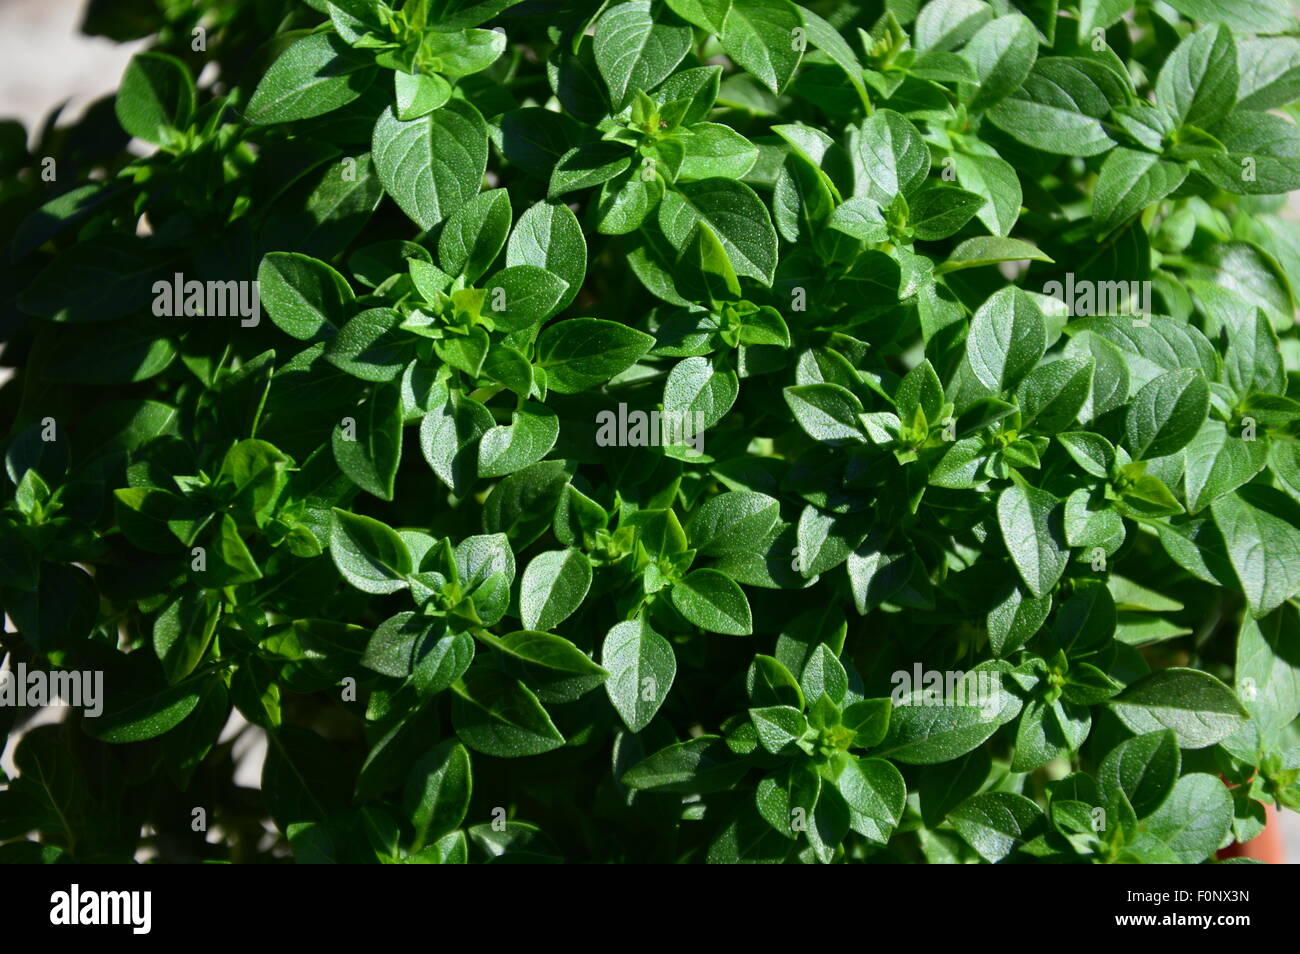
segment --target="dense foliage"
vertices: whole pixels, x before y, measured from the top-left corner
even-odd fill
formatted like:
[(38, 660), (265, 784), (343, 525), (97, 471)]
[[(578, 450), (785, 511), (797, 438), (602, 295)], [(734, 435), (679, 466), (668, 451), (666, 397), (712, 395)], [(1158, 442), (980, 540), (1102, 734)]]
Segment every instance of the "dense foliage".
[[(103, 673), (104, 707), (31, 729), (30, 707), (0, 706), (17, 773), (0, 779), (0, 859), (329, 861), (1200, 862), (1261, 830), (1265, 804), (1300, 806), (1300, 401), (1291, 276), (1300, 275), (1300, 227), (1277, 215), (1300, 182), (1300, 28), (1282, 0), (1007, 0), (522, 2), (503, 0), (117, 0), (92, 3), (84, 29), (120, 40), (152, 36), (110, 97), (70, 124), (0, 125), (5, 362), (9, 366), (0, 577), (8, 668)], [(269, 739), (260, 790), (237, 784), (230, 724)]]

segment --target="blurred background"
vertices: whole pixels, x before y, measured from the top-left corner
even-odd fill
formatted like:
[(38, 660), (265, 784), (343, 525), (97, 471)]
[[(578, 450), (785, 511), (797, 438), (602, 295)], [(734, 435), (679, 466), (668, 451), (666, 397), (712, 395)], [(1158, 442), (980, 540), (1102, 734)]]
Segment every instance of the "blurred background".
[[(28, 130), (30, 140), (55, 107), (64, 104), (60, 119), (66, 122), (80, 115), (94, 101), (115, 91), (131, 55), (147, 45), (147, 41), (116, 43), (104, 37), (85, 36), (80, 29), (91, 0), (0, 0), (0, 119), (19, 119)], [(237, 781), (241, 785), (258, 787), (266, 743), (260, 732), (243, 732)], [(1283, 810), (1281, 821), (1287, 863), (1300, 863), (1300, 814)], [(235, 713), (223, 736), (223, 741), (247, 728)], [(0, 753), (0, 767), (13, 771), (10, 746)], [(55, 709), (28, 723), (29, 727), (59, 718)], [(1300, 211), (1300, 194), (1291, 195), (1291, 209)], [(129, 4), (134, 0), (107, 0), (111, 3)]]
[(0, 5), (0, 111), (0, 117), (20, 119), (30, 131), (43, 121), (52, 108), (65, 100), (69, 101), (64, 113), (67, 119), (81, 114), (89, 103), (116, 90), (129, 57), (145, 46), (145, 41), (118, 44), (106, 38), (84, 36), (80, 31), (87, 0), (1, 0)]

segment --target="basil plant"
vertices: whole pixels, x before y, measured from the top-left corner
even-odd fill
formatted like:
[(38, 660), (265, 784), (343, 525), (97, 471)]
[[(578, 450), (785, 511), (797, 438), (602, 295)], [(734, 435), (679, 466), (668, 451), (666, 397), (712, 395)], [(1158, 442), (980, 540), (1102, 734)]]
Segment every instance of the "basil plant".
[(1300, 24), (1282, 0), (578, 0), (142, 0), (88, 4), (85, 33), (140, 44), (113, 95), (35, 129), (0, 122), (4, 453), (0, 524), (0, 734), (0, 861), (19, 862), (1204, 863), (1260, 833), (1273, 806), (1300, 809), (1300, 353), (1292, 277), (1300, 277), (1300, 226), (1285, 207), (1300, 183)]

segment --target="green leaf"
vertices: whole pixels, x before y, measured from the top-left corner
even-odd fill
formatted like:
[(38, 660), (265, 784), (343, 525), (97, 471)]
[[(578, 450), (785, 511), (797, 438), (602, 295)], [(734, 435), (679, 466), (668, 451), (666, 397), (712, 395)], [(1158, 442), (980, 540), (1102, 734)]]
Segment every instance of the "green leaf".
[[(478, 615), (485, 625), (493, 625), (504, 614), (509, 602), (508, 586), (514, 581), (516, 569), (514, 556), (505, 534), (487, 534), (464, 537), (455, 548), (455, 562), (463, 590), (474, 597)], [(503, 587), (496, 590), (497, 603), (485, 602), (485, 588), (499, 585)]]
[(792, 761), (786, 767), (767, 774), (759, 782), (755, 791), (755, 806), (761, 816), (773, 830), (786, 838), (798, 839), (800, 830), (806, 830), (807, 822), (813, 815), (822, 787), (821, 777), (810, 765)]
[(480, 639), (500, 652), (505, 670), (517, 674), (531, 684), (542, 702), (572, 702), (604, 682), (610, 675), (568, 639), (545, 632), (522, 630), (499, 638), (481, 633)]
[(542, 316), (547, 319), (568, 305), (581, 289), (586, 272), (587, 256), (585, 240), (575, 215), (566, 205), (552, 202), (538, 202), (521, 215), (510, 236), (506, 251), (506, 266), (529, 265), (541, 268), (567, 283), (567, 287), (551, 313)]
[(848, 705), (844, 710), (841, 721), (842, 725), (853, 730), (855, 734), (851, 747), (867, 749), (872, 748), (881, 742), (887, 734), (892, 708), (892, 704), (888, 698), (862, 700)]
[(159, 52), (147, 51), (133, 56), (122, 79), (115, 102), (116, 115), (122, 126), (130, 135), (156, 145), (168, 146), (189, 129), (196, 103), (195, 85), (186, 66), (174, 57)]
[(578, 144), (560, 157), (551, 174), (547, 198), (553, 200), (567, 193), (606, 183), (628, 170), (632, 163), (633, 155), (624, 144), (613, 141), (602, 140)]
[(108, 321), (148, 307), (158, 284), (155, 280), (162, 274), (163, 261), (134, 236), (104, 235), (80, 243), (60, 253), (42, 269), (21, 295), (18, 302), (23, 311), (59, 322), (75, 323)]
[(1098, 232), (1104, 234), (1124, 224), (1130, 219), (1167, 196), (1181, 185), (1187, 174), (1187, 167), (1181, 163), (1164, 160), (1152, 154), (1118, 147), (1108, 155), (1102, 166), (1093, 196), (1093, 222)]
[[(688, 104), (679, 122), (684, 128), (706, 120), (717, 99), (722, 68), (716, 65), (678, 70), (654, 91), (653, 97), (658, 105), (664, 106), (670, 103), (683, 101)], [(691, 19), (675, 9), (685, 19)]]
[(1042, 812), (1035, 803), (1021, 795), (1009, 792), (987, 792), (970, 798), (951, 812), (948, 817), (953, 826), (962, 837), (986, 862), (996, 863), (1005, 859), (1019, 847), (1032, 838), (1042, 821)]
[(990, 755), (983, 749), (977, 749), (965, 756), (921, 771), (916, 786), (920, 801), (922, 818), (928, 828), (937, 828), (951, 811), (980, 789), (989, 775), (991, 764)]
[(393, 616), (376, 628), (362, 656), (361, 664), (377, 672), (398, 678), (409, 678), (420, 696), (427, 698), (446, 690), (466, 671), (474, 657), (474, 641), (467, 633), (448, 633), (443, 622), (407, 612)]
[(350, 584), (364, 592), (382, 594), (395, 592), (407, 586), (406, 576), (413, 571), (411, 556), (405, 544), (395, 531), (383, 523), (372, 518), (334, 508), (332, 512), (330, 543), (331, 556), (338, 570)]
[(1057, 433), (1073, 424), (1091, 392), (1094, 366), (1091, 359), (1064, 358), (1041, 364), (1028, 374), (1017, 387), (1016, 399), (1020, 409), (1022, 431), (1032, 428), (1043, 433)]
[(683, 182), (712, 178), (741, 179), (753, 167), (759, 156), (758, 147), (728, 126), (713, 123), (701, 122), (690, 127), (684, 139), (685, 153), (677, 173), (677, 182)]
[(1197, 157), (1197, 166), (1213, 184), (1225, 191), (1237, 194), (1279, 194), (1300, 188), (1300, 133), (1293, 123), (1271, 114), (1238, 111), (1227, 117), (1214, 128), (1214, 134), (1224, 147), (1224, 152)]
[(535, 402), (525, 402), (513, 413), (511, 425), (507, 426), (497, 425), (483, 433), (479, 444), (478, 475), (484, 478), (507, 475), (538, 461), (552, 449), (559, 434), (559, 418), (552, 409)]
[(105, 385), (133, 383), (150, 379), (162, 373), (178, 355), (172, 340), (159, 336), (170, 330), (153, 323), (142, 322), (128, 328), (107, 324), (63, 330), (49, 349), (41, 353), (43, 375), (48, 381), (92, 385)]
[(787, 387), (784, 391), (786, 402), (801, 427), (814, 440), (830, 443), (864, 441), (859, 415), (863, 412), (862, 404), (853, 393), (838, 384), (822, 383)]
[(1112, 107), (1125, 101), (1127, 94), (1124, 80), (1099, 60), (1068, 57), (1046, 57), (1038, 60), (1021, 87), (988, 111), (987, 116), (992, 123), (1023, 144), (1048, 153), (1087, 157), (1107, 151), (1114, 143), (1102, 123)]
[(1158, 671), (1136, 682), (1108, 703), (1124, 724), (1136, 733), (1143, 734), (1168, 729), (1172, 730), (1180, 748), (1197, 749), (1212, 745), (1228, 737), (1240, 727), (1247, 714), (1231, 690), (1213, 676), (1197, 670), (1176, 667)]
[(931, 470), (929, 476), (929, 483), (936, 486), (954, 489), (973, 489), (983, 480), (982, 469), (989, 459), (989, 451), (982, 438), (964, 438), (953, 443)]
[(545, 369), (550, 388), (562, 394), (577, 393), (602, 383), (631, 366), (654, 345), (654, 337), (614, 321), (590, 318), (574, 318), (555, 323), (544, 329), (539, 338), (537, 348), (539, 366)]
[(1300, 97), (1300, 40), (1293, 37), (1242, 38), (1236, 42), (1239, 80), (1237, 94), (1237, 109), (1263, 111), (1286, 105)]
[(20, 260), (50, 239), (112, 200), (121, 197), (127, 190), (122, 186), (106, 186), (95, 182), (73, 188), (49, 200), (25, 217), (14, 233), (11, 251), (12, 261)]
[(332, 447), (335, 460), (343, 473), (360, 488), (385, 500), (392, 500), (396, 473), (400, 462), (403, 415), (400, 389), (395, 385), (379, 386), (356, 416), (345, 419), (332, 433)]
[(820, 699), (825, 698), (839, 706), (843, 701), (848, 688), (848, 677), (844, 667), (833, 651), (823, 643), (819, 643), (815, 648), (802, 673), (799, 684), (808, 708), (814, 707)]
[(1015, 483), (1003, 490), (997, 501), (998, 520), (1006, 546), (1028, 590), (1035, 597), (1046, 597), (1060, 579), (1068, 563), (1069, 549), (1065, 542), (1060, 521), (1060, 501), (1049, 492), (1020, 483)]
[(724, 50), (733, 61), (759, 80), (774, 93), (780, 93), (798, 68), (802, 54), (802, 46), (792, 42), (804, 25), (799, 9), (788, 0), (752, 0), (743, 4), (730, 3), (722, 22), (720, 36)]
[(477, 477), (478, 443), (480, 438), (494, 427), (494, 419), (486, 407), (469, 397), (460, 397), (459, 392), (449, 391), (445, 403), (422, 418), (419, 437), (422, 453), (434, 473), (458, 496), (463, 496)]
[(681, 261), (690, 274), (682, 277), (693, 285), (696, 271), (699, 276), (699, 285), (692, 291), (702, 291), (704, 297), (715, 305), (722, 302), (730, 302), (738, 300), (741, 294), (738, 278), (725, 250), (713, 229), (702, 223), (695, 234), (695, 241), (681, 254)]
[(756, 653), (746, 676), (746, 690), (751, 704), (757, 706), (788, 705), (800, 710), (805, 709), (805, 701), (798, 682), (787, 667), (776, 658)]
[(434, 342), (433, 347), (435, 353), (441, 361), (473, 378), (479, 377), (482, 372), (491, 344), (489, 333), (484, 327), (473, 327), (463, 334), (452, 334)]
[(933, 605), (924, 568), (913, 552), (905, 548), (882, 548), (882, 541), (873, 534), (868, 536), (858, 547), (848, 554), (847, 567), (855, 605), (859, 614), (863, 615), (883, 604), (896, 602), (903, 605), (924, 607)]
[(378, 307), (365, 310), (350, 319), (328, 345), (325, 352), (326, 360), (348, 374), (366, 381), (387, 382), (397, 380), (409, 360), (409, 348), (397, 329), (402, 317), (390, 308)]
[(220, 617), (221, 605), (208, 594), (185, 590), (167, 604), (154, 621), (152, 636), (154, 649), (171, 684), (175, 684), (189, 675), (203, 658), (211, 641)]
[(515, 758), (548, 752), (564, 744), (565, 740), (531, 690), (518, 680), (491, 669), (470, 669), (453, 687), (452, 724), (460, 738), (470, 749), (488, 755), (504, 758)]
[(466, 283), (472, 283), (486, 272), (505, 244), (511, 225), (511, 211), (509, 197), (505, 189), (495, 189), (477, 195), (454, 211), (447, 220), (439, 237), (438, 248), (439, 261), (446, 272), (453, 276), (464, 276)]
[(1102, 761), (1097, 773), (1098, 786), (1103, 805), (1109, 805), (1117, 797), (1124, 797), (1139, 819), (1146, 817), (1159, 808), (1171, 791), (1179, 775), (1181, 760), (1174, 732), (1164, 730), (1137, 736), (1122, 742), (1110, 751)]
[(570, 292), (567, 282), (558, 276), (538, 266), (527, 264), (509, 265), (481, 282), (487, 292), (488, 315), (494, 324), (495, 330), (509, 332), (522, 330), (535, 326), (559, 311)]
[(995, 236), (1006, 237), (1018, 219), (1023, 198), (1021, 184), (1015, 169), (1006, 161), (997, 156), (958, 153), (953, 156), (953, 164), (958, 183), (965, 189), (984, 198), (985, 202), (976, 212), (979, 219)]
[(679, 557), (688, 550), (685, 532), (673, 511), (665, 509), (640, 510), (627, 519), (628, 528), (636, 531), (638, 542), (645, 548), (647, 555), (656, 560), (662, 557)]
[(1249, 441), (1230, 435), (1224, 425), (1217, 421), (1206, 421), (1197, 434), (1184, 449), (1184, 471), (1183, 476), (1187, 509), (1189, 513), (1196, 513), (1220, 497), (1230, 493), (1249, 481), (1265, 467), (1268, 456), (1268, 448), (1263, 441)]
[[(1119, 349), (1133, 388), (1140, 388), (1166, 371), (1200, 368), (1208, 381), (1218, 378), (1218, 357), (1213, 346), (1200, 331), (1186, 323), (1172, 318), (1152, 316), (1139, 323), (1128, 317), (1084, 317), (1071, 320), (1066, 327), (1068, 333), (1086, 339), (1099, 336)], [(1114, 399), (1100, 406), (1111, 409), (1127, 402), (1128, 394), (1116, 384)], [(1092, 343), (1085, 341), (1098, 364), (1099, 378), (1104, 361), (1099, 358), (1100, 352)], [(1094, 406), (1093, 414), (1099, 413), (1098, 407)], [(1076, 350), (1072, 341), (1070, 351)]]
[(282, 725), (282, 712), (280, 700), (280, 690), (275, 671), (264, 661), (257, 659), (246, 659), (231, 677), (230, 698), (243, 717), (253, 724), (272, 731)]
[(287, 831), (294, 822), (321, 821), (346, 809), (349, 801), (344, 775), (340, 770), (340, 754), (334, 746), (315, 732), (290, 725), (286, 725), (267, 733), (269, 743), (261, 777), (261, 789), (268, 813), (281, 829)]
[(1193, 864), (1205, 861), (1219, 848), (1231, 828), (1233, 815), (1232, 798), (1225, 784), (1213, 775), (1194, 773), (1181, 777), (1161, 807), (1146, 820), (1143, 833), (1132, 845), (1132, 850), (1140, 856), (1151, 841), (1164, 847), (1176, 863)]
[(796, 744), (808, 730), (808, 721), (799, 710), (788, 706), (774, 706), (750, 709), (749, 714), (761, 745), (769, 752), (775, 754), (786, 754), (797, 752)]
[(189, 716), (198, 705), (208, 678), (202, 675), (196, 675), (177, 684), (141, 691), (115, 693), (111, 701), (98, 716), (83, 722), (86, 731), (94, 738), (114, 744), (144, 741), (169, 732)]
[(923, 5), (916, 20), (914, 34), (914, 44), (918, 50), (933, 50), (942, 51), (954, 49), (969, 40), (993, 15), (992, 9), (981, 0), (935, 0)]
[(967, 360), (977, 379), (989, 390), (999, 392), (1013, 387), (1041, 358), (1046, 347), (1046, 332), (1043, 314), (1036, 303), (1025, 293), (1013, 287), (1007, 287), (991, 296), (974, 314), (966, 344)]
[(916, 238), (923, 241), (934, 241), (947, 238), (962, 228), (980, 209), (985, 203), (984, 197), (951, 185), (938, 184), (919, 192), (910, 204), (909, 224)]
[[(1300, 647), (1300, 631), (1295, 607), (1285, 605), (1260, 620), (1244, 620), (1238, 635), (1235, 668), (1236, 686), (1244, 707), (1251, 716), (1249, 727), (1264, 746), (1275, 733), (1284, 731), (1300, 713), (1300, 669), (1297, 652)], [(1236, 752), (1238, 747), (1226, 742), (1225, 746)], [(1249, 733), (1238, 732), (1238, 738)]]
[(676, 676), (676, 658), (671, 644), (641, 619), (616, 624), (609, 630), (602, 645), (601, 664), (610, 674), (605, 687), (611, 703), (630, 731), (639, 732), (648, 726), (666, 699)]
[(929, 360), (925, 359), (908, 373), (900, 383), (895, 396), (895, 403), (901, 419), (908, 420), (913, 418), (917, 410), (921, 411), (928, 422), (940, 420), (944, 398), (943, 387)]
[(516, 548), (520, 548), (535, 539), (552, 524), (556, 505), (568, 481), (565, 461), (541, 461), (510, 475), (497, 484), (483, 505), (482, 520), (484, 530), (489, 533), (505, 533)]
[(873, 200), (863, 195), (849, 199), (835, 208), (827, 222), (827, 226), (866, 243), (879, 243), (887, 241), (889, 237), (889, 229), (879, 205)]
[(664, 386), (663, 413), (666, 417), (681, 424), (685, 431), (680, 436), (684, 439), (699, 435), (722, 419), (730, 410), (736, 399), (739, 389), (736, 373), (729, 371), (718, 371), (709, 359), (702, 357), (691, 357), (678, 362), (669, 373)]
[(1286, 5), (1274, 3), (1258, 3), (1247, 0), (1173, 0), (1170, 6), (1190, 19), (1205, 23), (1221, 23), (1242, 32), (1257, 33), (1273, 33), (1292, 30), (1295, 25), (1294, 14)]
[(627, 172), (603, 184), (597, 201), (598, 231), (604, 234), (619, 235), (630, 233), (641, 227), (649, 215), (660, 203), (664, 195), (665, 187), (664, 181), (656, 174), (653, 160), (647, 159), (639, 170)]
[(724, 790), (732, 786), (747, 769), (747, 764), (736, 760), (720, 737), (712, 735), (703, 735), (687, 741), (668, 746), (637, 763), (623, 773), (620, 782), (629, 788), (664, 793), (700, 794)]
[(1038, 699), (1031, 699), (1024, 705), (1017, 728), (1011, 771), (1019, 773), (1033, 771), (1056, 759), (1066, 757), (1077, 751), (1087, 738), (1091, 727), (1090, 713), (1086, 707), (1058, 699), (1049, 703)]
[(695, 509), (686, 525), (691, 544), (702, 556), (719, 556), (735, 552), (751, 551), (759, 547), (768, 537), (779, 519), (779, 502), (766, 494), (747, 491), (729, 491), (711, 498)]
[(711, 569), (699, 569), (690, 573), (671, 588), (671, 600), (676, 609), (691, 623), (709, 632), (743, 636), (752, 634), (752, 616), (748, 602), (740, 586), (721, 572)]
[(1094, 31), (1098, 29), (1106, 30), (1120, 20), (1130, 9), (1130, 4), (1125, 0), (1081, 0), (1078, 34), (1081, 43), (1094, 35)]
[(359, 97), (374, 79), (377, 72), (369, 59), (351, 50), (339, 36), (329, 32), (311, 34), (296, 41), (281, 54), (262, 78), (248, 103), (247, 116), (254, 123), (265, 124), (298, 121), (322, 115), (346, 105)]
[[(507, 39), (503, 32), (486, 29), (447, 30), (445, 20), (439, 30), (422, 38), (421, 52), (430, 56), (430, 68), (447, 76), (462, 77), (483, 71), (495, 62), (506, 49)], [(482, 23), (500, 10), (511, 5), (507, 0), (498, 0), (495, 4), (488, 2), (480, 4), (482, 12), (473, 18)]]
[(1103, 436), (1089, 432), (1080, 431), (1058, 434), (1057, 438), (1075, 462), (1086, 472), (1099, 478), (1108, 478), (1115, 463), (1116, 453), (1114, 446)]
[(659, 207), (658, 220), (664, 235), (679, 252), (686, 249), (694, 239), (697, 228), (705, 224), (716, 234), (737, 274), (771, 285), (777, 261), (777, 236), (766, 207), (750, 187), (742, 183), (723, 178), (710, 178), (696, 182), (682, 183), (667, 193)]
[(952, 252), (947, 259), (936, 267), (936, 274), (943, 274), (966, 269), (1013, 261), (1039, 261), (1052, 262), (1051, 258), (1034, 246), (1018, 239), (994, 237), (978, 237), (963, 241)]
[(358, 148), (358, 154), (330, 162), (322, 171), (305, 178), (281, 194), (268, 210), (260, 228), (260, 246), (267, 249), (292, 249), (321, 258), (332, 258), (351, 242), (368, 221), (383, 197), (384, 191), (370, 154)]
[(457, 742), (450, 740), (433, 748), (412, 765), (405, 784), (403, 802), (406, 813), (416, 832), (410, 849), (417, 852), (422, 846), (456, 830), (465, 819), (469, 806), (472, 784), (469, 752)]
[(596, 24), (593, 48), (596, 64), (610, 92), (610, 98), (616, 109), (625, 104), (635, 91), (652, 89), (669, 76), (691, 47), (691, 32), (688, 26), (655, 17), (650, 0), (628, 0), (608, 8)]
[(854, 196), (866, 196), (886, 208), (899, 195), (911, 196), (925, 180), (930, 167), (929, 150), (916, 128), (907, 118), (892, 110), (882, 109), (872, 114), (856, 132), (850, 131), (849, 149), (853, 164)]
[(541, 553), (534, 557), (523, 573), (519, 600), (521, 620), (528, 629), (545, 630), (552, 629), (578, 609), (591, 586), (592, 572), (590, 561), (585, 554), (578, 550), (566, 549)]
[(809, 503), (804, 509), (798, 522), (796, 536), (798, 550), (799, 570), (804, 577), (813, 577), (839, 566), (862, 541), (864, 534), (860, 521), (824, 513)]
[(1221, 25), (1203, 27), (1184, 39), (1165, 61), (1156, 82), (1155, 90), (1157, 101), (1171, 107), (1181, 123), (1206, 128), (1227, 115), (1236, 101), (1238, 84), (1237, 55), (1231, 30)]
[(905, 764), (929, 765), (953, 760), (978, 747), (995, 732), (1000, 724), (975, 706), (924, 705), (918, 694), (900, 700), (896, 698), (887, 734), (874, 754)]
[(220, 588), (254, 581), (262, 578), (262, 573), (247, 547), (232, 516), (224, 513), (217, 524), (206, 551), (206, 568), (200, 569), (191, 564), (194, 579), (206, 588)]
[(334, 336), (336, 327), (346, 323), (352, 310), (355, 295), (343, 276), (327, 264), (309, 256), (287, 252), (272, 252), (264, 256), (258, 270), (259, 293), (263, 305), (276, 326), (293, 337), (305, 341)]
[(1051, 598), (1046, 596), (1039, 598), (1027, 593), (1019, 583), (1014, 583), (1007, 588), (1005, 596), (1000, 598), (987, 613), (987, 625), (990, 647), (997, 657), (1006, 657), (1024, 645), (1035, 635), (1046, 620), (1052, 604)]
[(1214, 521), (1222, 535), (1227, 555), (1253, 614), (1258, 617), (1270, 612), (1300, 590), (1300, 528), (1295, 503), (1271, 487), (1248, 488), (1217, 499), (1210, 505)]
[(1224, 358), (1224, 379), (1241, 396), (1253, 393), (1284, 394), (1286, 390), (1286, 377), (1277, 336), (1266, 314), (1256, 308), (1250, 318), (1228, 328), (1228, 344)]
[(414, 120), (400, 121), (391, 107), (380, 114), (374, 128), (372, 154), (374, 164), (383, 187), (407, 216), (423, 229), (430, 229), (465, 204), (478, 193), (486, 167), (488, 148), (487, 129), (477, 109), (464, 100), (453, 99), (444, 106)]
[(978, 78), (978, 86), (968, 105), (975, 110), (987, 109), (1020, 87), (1028, 75), (1037, 57), (1038, 33), (1032, 22), (1024, 14), (1012, 13), (989, 21), (979, 29), (961, 51), (961, 55), (971, 63)]
[(399, 71), (394, 73), (396, 113), (397, 118), (404, 121), (417, 119), (444, 105), (451, 96), (452, 87), (443, 77), (436, 74), (411, 74)]
[(1060, 607), (1052, 623), (1051, 632), (1053, 643), (1073, 660), (1065, 678), (1065, 685), (1075, 684), (1086, 692), (1099, 688), (1108, 689), (1107, 698), (1115, 693), (1108, 690), (1119, 688), (1102, 679), (1099, 674), (1082, 668), (1085, 664), (1075, 657), (1085, 657), (1106, 646), (1114, 634), (1117, 620), (1115, 602), (1108, 588), (1098, 583), (1081, 581)]
[(1135, 459), (1151, 459), (1175, 453), (1190, 442), (1205, 422), (1209, 404), (1209, 388), (1199, 370), (1189, 368), (1167, 373), (1150, 381), (1135, 395), (1125, 417), (1126, 444)]

